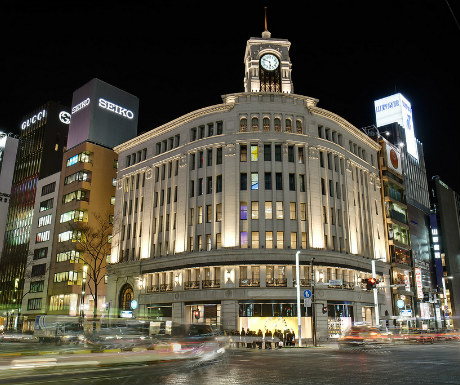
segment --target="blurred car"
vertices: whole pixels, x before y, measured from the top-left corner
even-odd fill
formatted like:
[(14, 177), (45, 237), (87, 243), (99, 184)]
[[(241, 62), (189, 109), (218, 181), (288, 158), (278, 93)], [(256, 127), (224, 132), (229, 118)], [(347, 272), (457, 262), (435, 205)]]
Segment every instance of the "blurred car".
[(392, 340), (391, 339), (391, 334), (386, 331), (382, 331), (378, 328), (365, 325), (357, 325), (349, 328), (338, 340), (339, 348), (343, 349), (344, 348), (363, 347), (380, 346), (384, 344), (390, 344)]
[(436, 334), (430, 331), (431, 330), (417, 329), (410, 329), (406, 335), (406, 342), (423, 343), (434, 343), (436, 339)]
[(151, 336), (154, 349), (158, 350), (165, 349), (177, 354), (183, 355), (184, 358), (195, 359), (199, 362), (202, 362), (216, 359), (225, 353), (227, 343), (220, 330), (213, 325), (205, 324), (191, 324), (187, 325), (179, 324), (171, 324), (170, 327), (162, 327), (159, 333), (154, 334)]
[(458, 329), (449, 329), (445, 330), (439, 330), (434, 332), (436, 341), (441, 342), (460, 342), (460, 333)]

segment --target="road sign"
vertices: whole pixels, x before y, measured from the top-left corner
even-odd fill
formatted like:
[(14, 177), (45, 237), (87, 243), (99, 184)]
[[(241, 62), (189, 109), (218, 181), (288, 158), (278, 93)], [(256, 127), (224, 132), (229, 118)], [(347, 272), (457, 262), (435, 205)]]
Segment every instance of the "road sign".
[(304, 306), (307, 307), (311, 307), (312, 303), (312, 302), (311, 298), (305, 298), (304, 301)]
[(400, 309), (404, 307), (405, 306), (405, 302), (404, 301), (400, 299), (401, 300), (396, 301), (398, 302), (396, 303), (398, 308)]
[(305, 291), (304, 289), (303, 295), (305, 299), (307, 299), (311, 298), (312, 293), (311, 292), (310, 290), (306, 289)]

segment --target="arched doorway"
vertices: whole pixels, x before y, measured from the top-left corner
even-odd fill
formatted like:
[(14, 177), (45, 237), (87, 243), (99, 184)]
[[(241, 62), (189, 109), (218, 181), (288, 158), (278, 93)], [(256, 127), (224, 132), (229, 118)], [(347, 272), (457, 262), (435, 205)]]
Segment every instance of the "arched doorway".
[(123, 311), (130, 311), (131, 309), (131, 301), (133, 300), (134, 296), (133, 288), (130, 284), (126, 283), (121, 289), (120, 291), (119, 302), (119, 309), (120, 313)]

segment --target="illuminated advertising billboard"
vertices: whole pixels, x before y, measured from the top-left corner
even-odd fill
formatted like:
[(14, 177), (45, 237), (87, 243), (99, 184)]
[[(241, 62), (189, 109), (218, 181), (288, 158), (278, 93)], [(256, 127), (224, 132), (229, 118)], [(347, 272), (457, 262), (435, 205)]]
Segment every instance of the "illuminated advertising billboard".
[(100, 80), (95, 78), (77, 90), (73, 93), (70, 123), (67, 147), (69, 149), (87, 140), (107, 147), (112, 148), (135, 137), (137, 133), (139, 102), (137, 97)]
[(407, 152), (416, 159), (418, 160), (417, 142), (415, 137), (412, 112), (411, 104), (409, 102), (402, 94), (399, 93), (374, 101), (377, 127), (378, 127), (393, 123), (397, 123), (403, 127), (405, 131)]
[(402, 175), (402, 170), (401, 157), (399, 149), (395, 146), (394, 146), (387, 141), (385, 141), (386, 163), (388, 168)]

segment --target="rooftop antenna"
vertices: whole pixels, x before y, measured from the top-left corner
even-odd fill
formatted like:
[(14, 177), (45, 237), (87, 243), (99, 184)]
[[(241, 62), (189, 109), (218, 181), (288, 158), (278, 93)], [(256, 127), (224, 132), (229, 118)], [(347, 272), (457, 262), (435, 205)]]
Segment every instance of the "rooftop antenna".
[(265, 30), (263, 31), (262, 36), (264, 38), (269, 38), (271, 37), (271, 33), (268, 31), (267, 24), (267, 8), (265, 5), (264, 9), (265, 15)]

